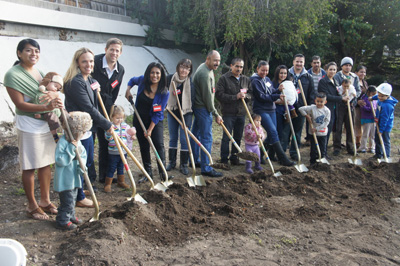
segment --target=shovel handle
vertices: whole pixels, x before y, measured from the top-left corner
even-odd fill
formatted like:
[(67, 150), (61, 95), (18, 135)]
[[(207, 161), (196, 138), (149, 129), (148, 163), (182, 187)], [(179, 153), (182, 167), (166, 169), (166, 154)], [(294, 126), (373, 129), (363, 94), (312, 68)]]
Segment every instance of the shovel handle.
[[(212, 158), (210, 154), (204, 146), (195, 136), (189, 129), (188, 131), (187, 131), (189, 135), (196, 143), (202, 150), (204, 152), (205, 152), (209, 159), (212, 166), (213, 162)], [(180, 125), (182, 128), (183, 129), (184, 129), (183, 125), (180, 120), (171, 110), (167, 108), (167, 110), (175, 119)]]
[[(292, 141), (294, 140), (295, 148), (296, 148), (296, 152), (298, 156), (298, 165), (302, 164), (301, 163), (301, 157), (295, 133), (292, 121), (290, 115), (290, 113), (287, 101), (286, 102), (286, 98), (284, 101), (287, 114), (291, 131), (293, 140)], [(285, 95), (284, 91), (282, 91), (282, 94)], [(301, 84), (301, 83), (302, 82), (298, 83)], [(300, 86), (301, 88), (301, 85)], [(306, 102), (305, 103), (306, 105)]]
[(243, 98), (241, 99), (246, 111), (246, 112), (253, 127), (254, 132), (255, 132), (260, 145), (260, 147), (262, 147), (263, 152), (267, 159), (272, 172), (275, 174), (274, 168), (270, 159), (263, 143), (258, 133), (257, 128), (255, 125), (254, 121), (251, 116), (250, 112), (244, 99)]
[(194, 181), (196, 177), (196, 171), (194, 159), (188, 135), (188, 130), (185, 123), (184, 117), (180, 104), (179, 98), (176, 90), (176, 86), (174, 81), (171, 81), (171, 82), (173, 86), (174, 93), (177, 101), (178, 109), (179, 109), (182, 121), (182, 125), (184, 130), (186, 140), (189, 152), (189, 155), (193, 170), (192, 175)]
[[(379, 139), (379, 140), (381, 144), (382, 149), (385, 161), (387, 162), (388, 160), (384, 144), (382, 137), (382, 136), (379, 130), (379, 125), (377, 120), (375, 123), (376, 123), (376, 128)], [(373, 112), (374, 120), (375, 122), (376, 117), (376, 114), (373, 106), (372, 101), (368, 101), (370, 102), (372, 112)]]
[[(168, 185), (168, 174), (166, 170), (158, 152), (154, 145), (150, 136), (148, 136), (146, 138), (150, 145), (156, 157), (156, 159), (163, 172), (165, 176), (165, 181)], [(135, 114), (136, 118), (137, 117), (140, 124), (143, 130), (146, 134), (147, 135), (147, 130), (137, 110), (135, 105), (131, 99), (131, 104), (134, 110)]]
[[(128, 176), (132, 184), (132, 198), (134, 198), (136, 194), (136, 187), (134, 179), (130, 169), (119, 142), (117, 134), (114, 132), (113, 125), (111, 128), (111, 132), (116, 145), (120, 155), (121, 159), (128, 174)], [(110, 119), (107, 112), (103, 102), (100, 94), (100, 90), (97, 90), (97, 97), (102, 108), (104, 114), (107, 120), (110, 121)]]
[[(355, 137), (353, 124), (353, 120), (351, 112), (350, 100), (347, 100), (348, 114), (349, 114), (350, 126), (352, 138), (354, 153), (354, 159), (356, 156), (356, 142)], [(348, 91), (347, 89), (346, 92), (346, 96), (349, 96)]]
[[(95, 220), (95, 221), (99, 219), (99, 207), (98, 202), (86, 170), (86, 165), (84, 164), (82, 159), (79, 153), (79, 149), (77, 148), (76, 147), (75, 151), (80, 167), (82, 170), (84, 179), (94, 203), (95, 211), (93, 215), (93, 220)], [(62, 117), (65, 122), (66, 128), (67, 133), (70, 139), (70, 140), (74, 140), (74, 138), (69, 126), (67, 118), (65, 112), (63, 108), (60, 108), (61, 113)]]

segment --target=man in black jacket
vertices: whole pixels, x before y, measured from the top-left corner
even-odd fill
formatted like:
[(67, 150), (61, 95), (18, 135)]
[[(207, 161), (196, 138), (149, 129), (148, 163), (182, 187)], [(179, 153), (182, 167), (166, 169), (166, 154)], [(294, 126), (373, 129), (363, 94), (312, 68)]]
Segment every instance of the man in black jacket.
[[(118, 61), (118, 59), (122, 53), (122, 48), (123, 44), (122, 41), (116, 38), (110, 38), (106, 44), (105, 53), (103, 54), (96, 55), (94, 61), (94, 70), (91, 76), (98, 81), (101, 87), (100, 93), (106, 109), (109, 114), (111, 108), (114, 104), (117, 98), (125, 71), (123, 66)], [(108, 143), (104, 136), (104, 129), (98, 128), (97, 133), (99, 149), (98, 157), (99, 169), (99, 182), (104, 183), (108, 164)], [(102, 109), (98, 110), (104, 115)], [(93, 173), (93, 168), (92, 171), (88, 170)]]
[[(299, 85), (300, 80), (304, 91), (306, 101), (308, 105), (312, 104), (314, 101), (314, 97), (315, 93), (314, 84), (312, 76), (308, 73), (304, 67), (305, 63), (305, 58), (303, 54), (298, 54), (294, 56), (293, 67), (289, 69), (289, 74), (290, 74), (297, 91), (298, 95), (298, 101), (294, 105), (296, 112), (298, 116), (292, 119), (292, 121), (298, 145), (300, 148), (301, 136), (305, 120), (305, 117), (301, 115), (298, 110), (300, 107), (305, 106), (301, 93)], [(294, 140), (292, 137), (292, 140), (289, 153), (291, 158), (296, 161), (298, 160), (298, 156), (295, 147)], [(290, 132), (283, 132), (287, 135), (290, 135)], [(288, 145), (284, 145), (284, 151)], [(284, 137), (283, 139), (289, 139)], [(286, 130), (289, 131), (289, 128)]]
[[(233, 138), (239, 146), (242, 138), (245, 121), (246, 111), (241, 99), (245, 99), (246, 102), (251, 102), (251, 82), (249, 78), (241, 74), (243, 70), (244, 62), (242, 58), (234, 58), (231, 62), (230, 71), (221, 76), (217, 84), (216, 92), (215, 96), (220, 103), (224, 124), (231, 135), (233, 130)], [(229, 145), (230, 139), (224, 132), (221, 143), (221, 163), (228, 163), (228, 159), (230, 160), (232, 165), (240, 165), (239, 159), (236, 155), (238, 152), (234, 145), (232, 145), (230, 158), (229, 155)]]

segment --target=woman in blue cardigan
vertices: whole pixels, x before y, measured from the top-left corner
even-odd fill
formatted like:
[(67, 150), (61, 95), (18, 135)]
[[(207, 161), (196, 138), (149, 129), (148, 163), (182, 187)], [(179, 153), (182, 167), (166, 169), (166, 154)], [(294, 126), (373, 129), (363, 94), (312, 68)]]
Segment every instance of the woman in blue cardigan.
[(278, 133), (276, 128), (277, 124), (276, 122), (275, 101), (281, 98), (283, 101), (284, 99), (280, 93), (279, 89), (274, 89), (271, 80), (267, 76), (269, 72), (269, 66), (268, 62), (264, 61), (259, 61), (257, 68), (257, 73), (251, 77), (251, 82), (253, 90), (254, 99), (253, 104), (253, 112), (260, 115), (262, 119), (261, 122), (262, 125), (267, 132), (267, 143), (272, 146), (277, 156), (280, 163), (285, 166), (290, 166), (294, 165), (294, 162), (290, 161), (287, 157), (282, 148), (279, 140)]
[[(132, 97), (130, 90), (133, 86), (138, 85), (138, 91), (135, 106), (146, 128), (147, 135), (143, 130), (136, 115), (134, 116), (133, 123), (137, 131), (137, 138), (139, 143), (142, 160), (145, 169), (150, 176), (153, 177), (152, 172), (151, 163), (150, 146), (146, 138), (150, 136), (157, 151), (165, 167), (165, 152), (163, 134), (163, 127), (164, 111), (168, 101), (169, 93), (166, 84), (166, 77), (164, 69), (159, 63), (153, 62), (148, 65), (144, 75), (132, 78), (129, 80), (126, 94), (126, 98), (129, 99)], [(165, 177), (160, 165), (159, 170), (161, 180), (164, 181)], [(147, 177), (143, 177), (139, 182), (147, 181)]]

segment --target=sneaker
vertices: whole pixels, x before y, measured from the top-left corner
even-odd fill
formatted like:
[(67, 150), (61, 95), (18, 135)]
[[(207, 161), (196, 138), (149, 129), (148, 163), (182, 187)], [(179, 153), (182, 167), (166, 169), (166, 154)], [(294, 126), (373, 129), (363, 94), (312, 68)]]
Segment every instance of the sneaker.
[(340, 150), (334, 150), (333, 155), (336, 156), (340, 155)]
[(375, 154), (375, 149), (371, 149), (370, 152), (371, 154)]
[(363, 149), (359, 152), (362, 153), (366, 153), (366, 151), (367, 150)]
[(75, 218), (71, 218), (70, 221), (71, 222), (74, 224), (79, 225), (83, 224), (83, 221), (80, 219), (76, 217)]
[(138, 182), (139, 184), (142, 183), (149, 181), (148, 180), (146, 176), (142, 177), (141, 180), (140, 178)]
[(69, 222), (65, 225), (61, 225), (57, 223), (56, 227), (57, 229), (66, 230), (73, 230), (77, 228), (77, 225), (76, 225), (70, 221), (71, 222)]
[(201, 176), (202, 175), (210, 177), (221, 177), (224, 175), (220, 172), (218, 172), (213, 169), (211, 171), (207, 172), (201, 172)]

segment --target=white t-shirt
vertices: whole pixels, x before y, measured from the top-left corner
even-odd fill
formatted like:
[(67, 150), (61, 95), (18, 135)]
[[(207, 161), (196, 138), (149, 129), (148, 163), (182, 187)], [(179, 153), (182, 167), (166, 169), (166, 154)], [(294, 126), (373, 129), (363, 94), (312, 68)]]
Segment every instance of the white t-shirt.
[[(350, 85), (349, 91), (348, 93), (349, 97), (349, 101), (352, 101), (353, 98), (356, 97), (356, 91), (354, 86), (352, 85)], [(343, 88), (344, 87), (340, 86), (338, 88), (339, 95), (346, 96), (346, 94), (343, 94)]]
[[(17, 129), (24, 132), (36, 134), (41, 134), (46, 133), (50, 131), (47, 121), (39, 119), (37, 119), (27, 116), (23, 115), (19, 115), (17, 114), (14, 119), (16, 124)], [(24, 96), (24, 101), (27, 102), (31, 100), (31, 98), (25, 95)]]

